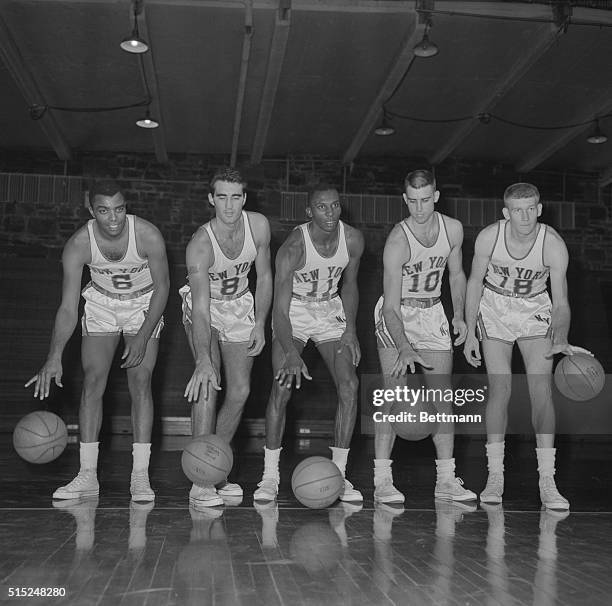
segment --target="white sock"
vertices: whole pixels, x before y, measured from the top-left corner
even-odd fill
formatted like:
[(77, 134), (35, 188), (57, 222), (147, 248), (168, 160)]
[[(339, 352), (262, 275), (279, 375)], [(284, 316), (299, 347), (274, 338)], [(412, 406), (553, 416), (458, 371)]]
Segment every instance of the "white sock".
[(455, 461), (454, 457), (449, 459), (435, 459), (436, 466), (437, 478), (437, 482), (441, 482), (449, 480), (454, 478), (455, 465)]
[(348, 448), (330, 447), (330, 449), (332, 452), (332, 460), (334, 464), (338, 467), (343, 477), (345, 477), (346, 467), (349, 450)]
[(538, 471), (541, 479), (544, 476), (555, 476), (555, 460), (556, 448), (535, 448), (538, 464)]
[(97, 473), (97, 466), (99, 442), (92, 442), (88, 443), (80, 442), (80, 470), (83, 471), (88, 470)]
[(488, 464), (488, 469), (489, 473), (504, 473), (504, 454), (505, 442), (503, 441), (498, 443), (487, 443), (485, 446)]
[(268, 478), (275, 479), (277, 482), (279, 479), (279, 462), (280, 454), (282, 447), (275, 449), (269, 449), (264, 446), (264, 478)]
[(391, 466), (393, 462), (391, 459), (374, 459), (374, 483), (375, 487), (381, 484), (383, 480), (390, 477), (392, 482), (392, 471)]
[(151, 443), (133, 443), (133, 448), (132, 452), (133, 456), (133, 471), (147, 471), (149, 466), (150, 455), (151, 449)]

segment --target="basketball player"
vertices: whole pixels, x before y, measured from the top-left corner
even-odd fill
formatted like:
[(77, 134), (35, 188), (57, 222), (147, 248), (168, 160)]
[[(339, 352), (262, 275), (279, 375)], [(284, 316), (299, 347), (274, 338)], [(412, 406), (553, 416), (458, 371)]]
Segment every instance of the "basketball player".
[(62, 353), (76, 325), (83, 267), (89, 265), (91, 280), (82, 293), (85, 303), (82, 319), (82, 363), (84, 372), (83, 387), (79, 411), (80, 443), (80, 471), (73, 481), (57, 489), (53, 495), (53, 499), (71, 499), (98, 495), (99, 487), (97, 478), (98, 438), (102, 420), (102, 400), (115, 351), (122, 335), (125, 342), (121, 367), (127, 370), (128, 386), (132, 402), (133, 450), (133, 466), (130, 489), (134, 501), (153, 501), (155, 496), (150, 486), (148, 474), (153, 416), (151, 378), (158, 354), (159, 336), (163, 326), (162, 313), (166, 304), (169, 286), (168, 269), (164, 242), (159, 230), (148, 221), (126, 213), (126, 201), (117, 183), (110, 180), (102, 180), (95, 183), (90, 193), (89, 212), (93, 218), (73, 234), (64, 247), (62, 259), (64, 273), (62, 299), (56, 316), (49, 354), (43, 368), (24, 385), (34, 384), (34, 397), (47, 398), (52, 380), (61, 388), (63, 370), (61, 361)]
[[(414, 374), (417, 363), (422, 367), (424, 381), (428, 389), (451, 389), (452, 358), (453, 354), (448, 322), (440, 299), (441, 285), (445, 267), (448, 267), (451, 294), (454, 313), (452, 321), (456, 345), (463, 343), (466, 330), (463, 313), (466, 280), (462, 265), (463, 228), (460, 222), (435, 211), (439, 196), (432, 172), (425, 170), (415, 170), (405, 177), (403, 198), (408, 208), (409, 216), (393, 228), (387, 239), (383, 255), (384, 273), (384, 294), (375, 307), (376, 338), (384, 381), (405, 384), (408, 367)], [(437, 478), (434, 493), (435, 498), (457, 501), (476, 499), (474, 492), (465, 489), (460, 478), (455, 477), (455, 461), (453, 457), (454, 428), (452, 423), (440, 423), (433, 439), (436, 451)], [(390, 423), (377, 423), (375, 425), (374, 499), (383, 503), (403, 503), (405, 497), (393, 484), (390, 458), (396, 435)], [(436, 402), (437, 412), (452, 414), (452, 402)]]
[[(332, 458), (344, 477), (357, 410), (358, 382), (355, 369), (360, 359), (360, 350), (356, 335), (355, 323), (358, 304), (357, 273), (364, 246), (363, 236), (360, 232), (340, 220), (341, 209), (338, 192), (332, 184), (320, 183), (311, 188), (306, 214), (310, 221), (294, 228), (277, 253), (273, 315), (272, 364), (275, 378), (266, 410), (266, 440), (263, 478), (254, 494), (254, 500), (271, 501), (277, 497), (279, 482), (279, 461), (287, 408), (294, 381), (296, 389), (301, 387), (301, 377), (311, 379), (301, 354), (309, 338), (314, 342), (331, 374), (337, 391), (338, 405), (336, 414)], [(362, 494), (345, 478), (345, 487), (340, 499), (349, 502), (362, 501)], [(342, 276), (342, 289), (337, 286)]]
[[(555, 509), (569, 510), (569, 503), (557, 490), (554, 479), (556, 450), (554, 446), (555, 417), (551, 383), (553, 354), (591, 353), (583, 349), (569, 345), (567, 339), (570, 323), (566, 273), (568, 262), (568, 252), (563, 240), (554, 229), (537, 221), (542, 211), (539, 190), (529, 183), (517, 183), (508, 187), (504, 193), (503, 219), (484, 228), (477, 236), (472, 268), (467, 287), (466, 304), (467, 335), (464, 350), (467, 361), (476, 368), (482, 363), (476, 334), (477, 324), (489, 380), (488, 400), (486, 409), (488, 480), (480, 498), (483, 503), (501, 503), (504, 486), (504, 438), (507, 421), (507, 409), (511, 393), (511, 361), (513, 346), (517, 342), (525, 365), (532, 409), (532, 420), (536, 437), (540, 497), (544, 506)], [(552, 297), (552, 304), (546, 288), (549, 277)]]
[[(272, 297), (272, 282), (269, 251), (270, 231), (267, 219), (259, 213), (242, 211), (246, 200), (246, 183), (239, 172), (226, 167), (216, 172), (211, 181), (210, 204), (214, 207), (215, 217), (197, 230), (187, 248), (188, 285), (182, 288), (184, 325), (195, 362), (195, 368), (186, 388), (185, 396), (192, 405), (191, 415), (193, 436), (215, 433), (229, 443), (236, 432), (250, 389), (250, 376), (254, 358), (260, 353), (265, 344), (264, 327)], [(223, 496), (229, 502), (242, 497), (242, 489), (238, 484), (226, 482), (217, 491), (213, 485), (203, 486), (193, 485), (190, 492), (190, 503), (195, 506), (223, 505)], [(220, 370), (222, 358), (227, 390), (217, 419), (216, 417), (217, 392), (220, 388)], [(248, 274), (254, 263), (257, 275), (255, 300), (248, 288)]]

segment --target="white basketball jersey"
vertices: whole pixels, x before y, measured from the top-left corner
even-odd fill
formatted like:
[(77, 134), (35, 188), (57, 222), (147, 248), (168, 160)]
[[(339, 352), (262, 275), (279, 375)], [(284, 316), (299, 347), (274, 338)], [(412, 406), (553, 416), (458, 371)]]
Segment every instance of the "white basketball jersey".
[(295, 228), (301, 230), (304, 243), (304, 266), (293, 273), (293, 293), (299, 296), (313, 299), (324, 298), (330, 298), (337, 294), (338, 284), (343, 271), (349, 261), (349, 255), (346, 240), (344, 223), (340, 220), (338, 226), (339, 231), (336, 251), (329, 257), (324, 257), (318, 253), (312, 241), (308, 227), (309, 223), (300, 225)]
[(400, 223), (408, 242), (410, 250), (410, 260), (402, 265), (402, 281), (401, 298), (421, 298), (440, 297), (442, 279), (451, 248), (443, 217), (440, 213), (435, 212), (438, 222), (438, 236), (435, 243), (429, 247), (421, 244), (405, 221)]
[(94, 232), (95, 219), (88, 220), (87, 227), (89, 236), (91, 256), (91, 261), (88, 265), (90, 269), (91, 281), (102, 289), (114, 294), (127, 295), (148, 288), (153, 284), (147, 259), (142, 257), (138, 254), (136, 241), (134, 216), (127, 214), (126, 218), (128, 226), (128, 244), (126, 252), (123, 258), (117, 261), (109, 260), (98, 247)]
[(204, 227), (208, 233), (214, 253), (214, 262), (208, 271), (210, 283), (210, 295), (214, 300), (238, 295), (248, 289), (248, 274), (257, 254), (257, 250), (253, 237), (247, 212), (242, 211), (242, 216), (244, 228), (244, 237), (242, 249), (239, 255), (233, 259), (228, 258), (223, 252), (212, 229), (210, 222), (205, 224)]
[(498, 229), (495, 243), (487, 270), (485, 281), (492, 286), (494, 290), (510, 296), (523, 297), (533, 296), (546, 290), (546, 285), (549, 274), (549, 269), (544, 263), (543, 255), (547, 226), (543, 224), (538, 224), (538, 233), (530, 250), (524, 258), (518, 260), (509, 253), (506, 243), (506, 229), (509, 229), (508, 220), (499, 220)]

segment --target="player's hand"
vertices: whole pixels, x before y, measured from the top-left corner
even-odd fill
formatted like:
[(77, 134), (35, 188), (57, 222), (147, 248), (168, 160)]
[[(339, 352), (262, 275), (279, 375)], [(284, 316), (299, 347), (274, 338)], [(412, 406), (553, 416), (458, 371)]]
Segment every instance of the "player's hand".
[(262, 350), (265, 344), (265, 336), (263, 326), (257, 325), (256, 323), (251, 332), (248, 343), (247, 350), (247, 355), (251, 357), (257, 356)]
[(301, 386), (301, 376), (311, 381), (312, 377), (309, 375), (307, 367), (300, 355), (296, 352), (291, 352), (293, 353), (286, 354), (284, 363), (275, 375), (275, 380), (277, 380), (281, 387), (286, 387), (287, 389), (291, 389), (293, 380), (295, 377), (295, 385), (298, 390)]
[(545, 355), (546, 358), (551, 358), (555, 355), (560, 354), (566, 355), (568, 356), (581, 353), (586, 355), (593, 356), (592, 352), (580, 347), (573, 346), (566, 342), (560, 342), (558, 343), (553, 343), (549, 351)]
[(456, 335), (456, 339), (454, 341), (454, 345), (456, 346), (460, 345), (465, 342), (467, 334), (467, 326), (464, 320), (460, 318), (453, 318), (452, 321), (453, 330), (453, 334)]
[(337, 350), (338, 354), (342, 353), (343, 348), (346, 347), (349, 351), (352, 362), (354, 366), (358, 365), (360, 361), (361, 355), (359, 343), (355, 334), (351, 332), (345, 331), (342, 335), (339, 342), (339, 346)]
[(63, 387), (62, 380), (63, 370), (61, 361), (51, 360), (47, 360), (47, 361), (37, 374), (32, 377), (24, 386), (26, 388), (33, 384), (34, 384), (34, 398), (39, 398), (41, 401), (49, 395), (51, 380), (54, 379), (55, 383), (58, 387)]
[(203, 391), (203, 396), (206, 400), (212, 395), (210, 390), (211, 388), (217, 391), (221, 390), (219, 378), (217, 371), (210, 360), (207, 360), (197, 364), (184, 392), (184, 397), (191, 403), (198, 401), (201, 388)]
[(128, 343), (126, 342), (122, 357), (123, 363), (121, 364), (121, 368), (130, 368), (138, 366), (143, 360), (145, 356), (148, 340), (143, 336), (137, 334), (130, 338)]
[(410, 373), (416, 373), (416, 363), (427, 369), (433, 369), (433, 367), (426, 364), (420, 355), (410, 346), (406, 346), (401, 348), (397, 359), (391, 371), (391, 376), (398, 377), (405, 375), (407, 373), (407, 369), (410, 368)]
[(464, 355), (468, 363), (476, 368), (480, 366), (482, 362), (481, 357), (479, 342), (475, 334), (472, 332), (465, 337), (464, 351)]

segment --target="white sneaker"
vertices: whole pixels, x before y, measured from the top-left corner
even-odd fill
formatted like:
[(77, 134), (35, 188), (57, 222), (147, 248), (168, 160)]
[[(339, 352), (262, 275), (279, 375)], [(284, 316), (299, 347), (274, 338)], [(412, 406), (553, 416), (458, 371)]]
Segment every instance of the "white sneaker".
[(214, 486), (208, 486), (204, 487), (193, 484), (189, 494), (189, 504), (196, 508), (201, 507), (209, 507), (222, 506), (224, 503), (222, 498), (218, 494)]
[(73, 480), (68, 484), (57, 489), (53, 494), (52, 499), (77, 499), (85, 497), (99, 496), (99, 484), (97, 478), (97, 474), (95, 470), (81, 470)]
[(254, 500), (267, 501), (274, 501), (278, 494), (278, 480), (271, 478), (263, 478), (261, 482), (258, 483), (258, 489), (254, 492), (253, 497)]
[(226, 481), (225, 483), (217, 487), (217, 492), (222, 498), (229, 497), (243, 497), (243, 490), (240, 485), (235, 483), (231, 483)]
[(460, 501), (477, 500), (477, 495), (473, 492), (464, 488), (463, 487), (463, 480), (454, 476), (442, 482), (437, 481), (435, 486), (434, 497), (438, 499), (456, 501)]
[(540, 478), (539, 484), (540, 496), (542, 503), (545, 507), (550, 509), (567, 510), (570, 508), (568, 500), (563, 497), (557, 490), (553, 476), (547, 475)]
[(484, 503), (498, 504), (502, 502), (504, 487), (504, 477), (503, 473), (496, 472), (498, 473), (489, 473), (486, 486), (480, 494), (480, 501)]
[(148, 472), (147, 470), (140, 470), (136, 471), (132, 471), (130, 485), (130, 490), (133, 501), (142, 502), (147, 502), (154, 501), (155, 497), (155, 493), (151, 488), (149, 481)]
[(363, 501), (363, 497), (360, 491), (354, 488), (351, 482), (344, 478), (344, 489), (343, 493), (339, 497), (340, 501), (347, 502), (359, 502)]
[(374, 494), (374, 501), (381, 503), (403, 503), (405, 499), (404, 495), (394, 487), (392, 478), (385, 478), (375, 487)]

